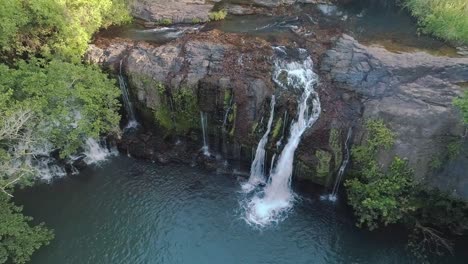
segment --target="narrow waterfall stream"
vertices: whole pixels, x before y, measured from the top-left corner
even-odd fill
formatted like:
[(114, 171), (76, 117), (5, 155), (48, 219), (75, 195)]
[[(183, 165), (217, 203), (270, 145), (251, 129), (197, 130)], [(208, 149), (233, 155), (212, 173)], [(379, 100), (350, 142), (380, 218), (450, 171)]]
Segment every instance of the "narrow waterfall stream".
[(270, 108), (270, 116), (267, 125), (267, 129), (259, 142), (256, 150), (255, 157), (251, 166), (250, 175), (248, 182), (242, 184), (242, 189), (247, 192), (253, 190), (256, 186), (260, 184), (265, 183), (265, 162), (266, 152), (265, 147), (268, 141), (268, 137), (271, 131), (271, 127), (273, 122), (274, 117), (275, 97), (274, 94), (271, 99)]
[[(273, 79), (280, 88), (297, 90), (302, 92), (298, 103), (297, 118), (291, 122), (289, 139), (279, 157), (275, 167), (273, 169), (267, 184), (263, 190), (257, 193), (251, 198), (247, 202), (245, 206), (246, 214), (245, 218), (248, 223), (260, 226), (264, 226), (273, 222), (277, 222), (286, 216), (287, 211), (291, 208), (295, 198), (295, 196), (291, 188), (291, 178), (293, 170), (294, 155), (304, 132), (314, 124), (319, 117), (321, 110), (319, 98), (314, 89), (317, 82), (317, 76), (313, 71), (313, 63), (310, 57), (296, 61), (288, 61), (284, 59), (277, 59), (273, 75)], [(299, 54), (303, 54), (305, 50), (299, 50)]]
[(348, 130), (347, 137), (345, 143), (345, 153), (344, 158), (341, 164), (337, 174), (333, 188), (332, 193), (321, 197), (322, 200), (327, 199), (330, 201), (335, 202), (337, 199), (337, 197), (340, 185), (342, 181), (345, 171), (350, 160), (351, 153), (350, 152), (350, 141), (352, 137), (352, 133), (353, 133), (352, 127), (351, 126)]
[(203, 144), (202, 151), (205, 156), (210, 156), (209, 148), (208, 143), (207, 136), (208, 131), (207, 130), (208, 126), (207, 119), (207, 113), (201, 111), (200, 114), (200, 120), (202, 129), (203, 139)]
[(124, 130), (137, 127), (138, 125), (133, 108), (133, 106), (130, 100), (127, 84), (122, 73), (122, 61), (121, 59), (119, 66), (119, 76), (118, 74), (119, 86), (120, 88), (122, 93), (122, 97), (125, 109), (127, 114), (128, 122), (124, 129)]

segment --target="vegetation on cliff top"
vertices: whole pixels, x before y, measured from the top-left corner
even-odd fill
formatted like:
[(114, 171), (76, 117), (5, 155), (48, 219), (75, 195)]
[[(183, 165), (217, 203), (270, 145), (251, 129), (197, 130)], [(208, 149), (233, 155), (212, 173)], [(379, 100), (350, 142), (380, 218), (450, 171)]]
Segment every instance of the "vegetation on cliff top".
[(418, 20), (423, 32), (425, 33), (429, 33), (446, 40), (461, 43), (468, 44), (468, 1), (464, 0), (403, 0), (403, 3)]

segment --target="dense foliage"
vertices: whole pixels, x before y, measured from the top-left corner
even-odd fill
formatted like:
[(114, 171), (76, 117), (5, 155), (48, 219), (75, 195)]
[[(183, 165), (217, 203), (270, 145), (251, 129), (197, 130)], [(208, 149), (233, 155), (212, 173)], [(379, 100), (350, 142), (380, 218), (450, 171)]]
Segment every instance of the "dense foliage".
[(47, 245), (53, 237), (53, 233), (42, 224), (31, 226), (29, 223), (33, 218), (24, 216), (21, 212), (22, 208), (17, 206), (10, 202), (6, 196), (0, 194), (0, 263), (4, 263), (9, 260), (15, 263), (26, 263), (30, 258), (33, 252), (43, 245)]
[[(54, 149), (60, 150), (60, 156), (65, 157), (75, 152), (82, 144), (84, 139), (88, 137), (96, 138), (100, 135), (115, 130), (118, 124), (119, 118), (117, 112), (119, 104), (117, 99), (120, 93), (114, 80), (111, 80), (96, 67), (68, 63), (56, 60), (48, 62), (40, 60), (32, 60), (28, 62), (20, 61), (15, 68), (10, 68), (4, 65), (0, 65), (0, 93), (2, 93), (2, 99), (0, 103), (0, 110), (6, 121), (19, 115), (20, 112), (27, 112), (30, 117), (21, 129), (30, 129), (33, 138), (41, 138), (52, 144)], [(11, 127), (11, 123), (5, 124)]]
[(357, 221), (358, 226), (365, 226), (372, 230), (383, 225), (398, 223), (405, 224), (411, 231), (408, 243), (408, 247), (414, 255), (423, 262), (427, 262), (429, 254), (441, 254), (452, 250), (450, 241), (444, 238), (444, 234), (460, 235), (468, 232), (468, 205), (465, 203), (437, 190), (429, 190), (413, 181), (413, 172), (409, 167), (406, 161), (398, 157), (394, 157), (392, 162), (388, 168), (383, 168), (377, 160), (379, 152), (393, 146), (394, 136), (381, 120), (368, 120), (365, 127), (366, 135), (362, 145), (353, 147), (352, 156), (354, 165), (352, 177), (345, 182), (348, 196), (348, 202), (353, 208)]
[(30, 62), (20, 61), (14, 69), (0, 64), (0, 114), (2, 118), (0, 128), (0, 263), (4, 263), (9, 257), (15, 263), (24, 263), (35, 250), (49, 241), (53, 235), (42, 225), (32, 227), (28, 225), (30, 218), (23, 216), (19, 208), (7, 201), (14, 186), (30, 185), (41, 169), (33, 162), (41, 156), (49, 155), (51, 151), (58, 152), (63, 159), (75, 153), (87, 138), (92, 137), (96, 138), (103, 134), (115, 131), (118, 127), (119, 117), (117, 113), (119, 90), (113, 81), (109, 79), (95, 67), (73, 64), (55, 60), (48, 62), (40, 60), (31, 60)]
[(78, 62), (86, 50), (92, 36), (99, 28), (128, 21), (130, 17), (125, 4), (125, 0), (8, 0), (0, 0), (0, 44), (0, 52), (11, 59), (16, 56), (25, 57), (32, 55), (40, 55), (48, 58), (57, 57)]
[(46, 167), (50, 166), (49, 161), (59, 159), (66, 160), (80, 151), (85, 140), (118, 131), (119, 116), (117, 112), (119, 106), (118, 97), (120, 93), (115, 81), (110, 79), (96, 67), (81, 64), (81, 59), (93, 34), (102, 27), (122, 23), (130, 19), (125, 0), (0, 0), (0, 57), (3, 61), (0, 65), (0, 242), (0, 263), (23, 263), (28, 261), (33, 252), (53, 238), (52, 232), (42, 224), (34, 226), (30, 225), (31, 218), (22, 215), (21, 208), (14, 205), (10, 200), (15, 187), (30, 186)]
[(464, 0), (403, 0), (405, 5), (418, 20), (424, 33), (431, 33), (438, 37), (451, 41), (464, 43), (468, 43), (468, 1)]
[(365, 144), (353, 148), (352, 153), (353, 160), (359, 169), (358, 175), (345, 183), (348, 193), (348, 199), (349, 203), (353, 208), (358, 219), (358, 226), (366, 225), (371, 229), (377, 228), (381, 224), (385, 225), (398, 222), (407, 212), (413, 210), (409, 197), (411, 191), (412, 183), (411, 177), (412, 172), (408, 167), (406, 161), (396, 157), (386, 172), (380, 167), (376, 157), (380, 148), (387, 148), (392, 145), (394, 136), (381, 120), (370, 120), (366, 122), (367, 135)]

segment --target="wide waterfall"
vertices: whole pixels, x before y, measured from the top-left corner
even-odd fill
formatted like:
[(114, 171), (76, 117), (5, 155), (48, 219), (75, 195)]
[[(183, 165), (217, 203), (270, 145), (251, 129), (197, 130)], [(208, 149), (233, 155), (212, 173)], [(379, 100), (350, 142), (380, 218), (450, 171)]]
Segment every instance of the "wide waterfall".
[(337, 196), (341, 182), (348, 164), (350, 159), (350, 148), (349, 144), (352, 136), (352, 128), (351, 126), (348, 130), (347, 137), (345, 143), (345, 153), (344, 158), (337, 174), (332, 192), (331, 194), (324, 196), (321, 197), (321, 199), (327, 199), (333, 202), (337, 200)]
[(200, 120), (202, 129), (203, 137), (203, 144), (202, 151), (205, 156), (210, 156), (209, 148), (208, 143), (207, 136), (208, 130), (207, 132), (208, 124), (207, 117), (207, 113), (201, 111), (200, 114)]
[(267, 126), (267, 129), (258, 144), (256, 151), (254, 160), (251, 166), (250, 175), (249, 181), (242, 185), (242, 189), (248, 192), (255, 188), (259, 184), (265, 183), (265, 160), (266, 152), (265, 147), (268, 141), (268, 137), (270, 133), (274, 117), (275, 98), (274, 94), (271, 99), (270, 108), (270, 115)]
[[(279, 221), (292, 206), (295, 199), (295, 195), (291, 189), (291, 177), (293, 172), (294, 154), (298, 146), (304, 132), (316, 122), (319, 117), (321, 110), (319, 98), (314, 89), (317, 82), (317, 75), (312, 71), (313, 63), (310, 57), (296, 61), (277, 60), (273, 76), (273, 79), (277, 85), (284, 89), (293, 89), (293, 91), (301, 91), (301, 95), (298, 101), (297, 117), (292, 122), (290, 128), (290, 134), (287, 142), (278, 159), (275, 166), (272, 171), (268, 182), (263, 191), (256, 194), (246, 203), (246, 221), (252, 224), (263, 226), (273, 222)], [(304, 54), (304, 50), (299, 50), (300, 54)]]
[(138, 121), (137, 123), (135, 115), (134, 113), (133, 106), (130, 100), (127, 84), (122, 73), (122, 59), (120, 62), (119, 69), (119, 73), (118, 77), (120, 89), (121, 89), (123, 102), (127, 114), (128, 120), (128, 122), (124, 129), (128, 129), (137, 127), (138, 125)]

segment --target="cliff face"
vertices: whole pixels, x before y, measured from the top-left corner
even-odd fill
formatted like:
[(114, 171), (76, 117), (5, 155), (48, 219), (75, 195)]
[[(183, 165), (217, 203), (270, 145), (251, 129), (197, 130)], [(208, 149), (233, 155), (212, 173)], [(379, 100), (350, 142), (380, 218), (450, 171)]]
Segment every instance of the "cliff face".
[(388, 165), (394, 155), (408, 159), (415, 172), (417, 179), (434, 187), (439, 187), (454, 194), (468, 198), (468, 165), (466, 158), (468, 153), (464, 138), (465, 130), (458, 112), (452, 105), (452, 101), (462, 93), (462, 84), (468, 80), (468, 58), (458, 58), (436, 57), (423, 52), (395, 54), (379, 47), (368, 47), (361, 45), (355, 40), (349, 36), (343, 35), (332, 49), (326, 52), (320, 69), (331, 78), (337, 87), (354, 91), (362, 97), (365, 118), (381, 118), (397, 135), (396, 143), (391, 150), (383, 152), (379, 157), (382, 164)]
[[(180, 161), (199, 161), (200, 137), (200, 111), (207, 113), (209, 122), (210, 147), (224, 159), (250, 161), (252, 152), (266, 128), (269, 100), (274, 93), (277, 97), (274, 125), (267, 147), (269, 151), (268, 158), (279, 151), (275, 144), (283, 136), (287, 137), (288, 124), (295, 115), (297, 95), (293, 92), (278, 89), (272, 82), (272, 74), (274, 63), (272, 44), (261, 38), (238, 34), (228, 34), (213, 30), (207, 32), (192, 34), (162, 45), (154, 45), (149, 43), (115, 40), (104, 45), (92, 45), (88, 55), (88, 60), (116, 70), (119, 62), (123, 60), (123, 72), (128, 78), (132, 95), (143, 118), (147, 133), (142, 136), (130, 136), (120, 146), (136, 156), (161, 162)], [(408, 159), (418, 180), (468, 199), (468, 179), (467, 144), (463, 137), (465, 131), (458, 112), (452, 105), (452, 100), (462, 93), (462, 83), (468, 81), (468, 59), (439, 57), (420, 52), (412, 53), (393, 53), (381, 48), (365, 46), (345, 34), (330, 46), (314, 41), (313, 45), (305, 44), (316, 63), (314, 71), (319, 73), (320, 81), (317, 88), (322, 105), (322, 113), (317, 123), (304, 135), (296, 154), (296, 177), (304, 177), (322, 185), (330, 185), (343, 157), (343, 146), (349, 126), (355, 128), (354, 144), (358, 144), (365, 139), (360, 128), (363, 120), (369, 118), (381, 118), (398, 135), (395, 144), (391, 150), (380, 153), (379, 160), (385, 167), (395, 155)], [(177, 142), (172, 136), (173, 141), (168, 140), (169, 135), (178, 135)]]

